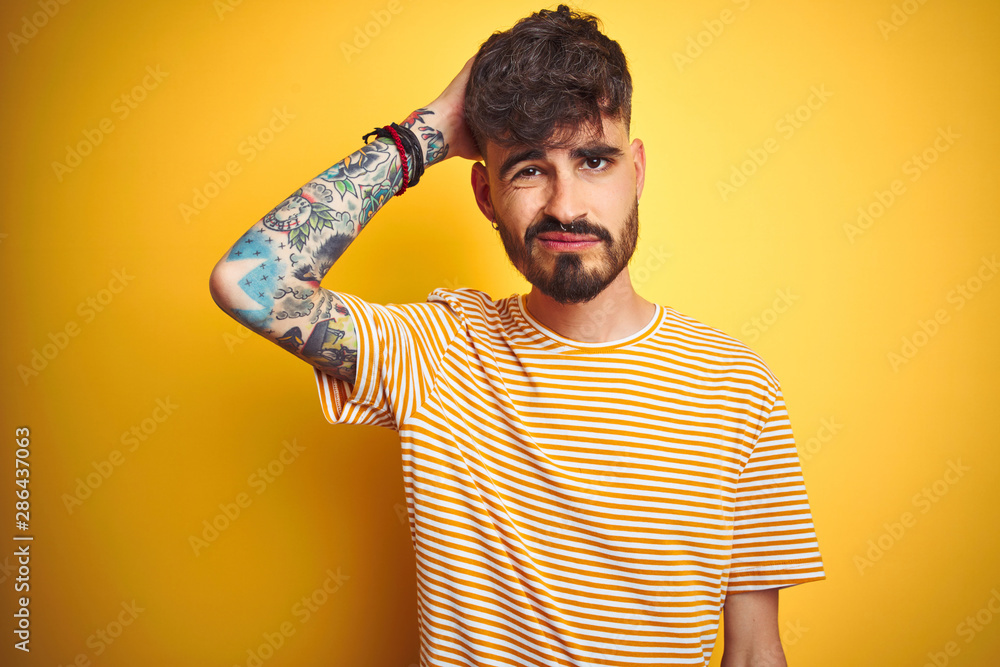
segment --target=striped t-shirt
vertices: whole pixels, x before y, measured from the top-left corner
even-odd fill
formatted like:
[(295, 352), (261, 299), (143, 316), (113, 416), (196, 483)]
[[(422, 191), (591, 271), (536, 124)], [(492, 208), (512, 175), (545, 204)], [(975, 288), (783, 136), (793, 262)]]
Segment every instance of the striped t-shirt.
[(452, 665), (489, 666), (708, 665), (727, 593), (784, 587), (825, 578), (797, 452), (779, 384), (762, 360), (739, 341), (661, 305), (643, 330), (613, 343), (584, 343), (564, 338), (533, 319), (518, 295), (495, 301), (481, 291), (438, 289), (423, 303), (376, 305), (338, 292), (352, 313), (358, 333), (357, 377), (354, 386), (315, 370), (323, 410), (328, 422), (387, 426), (399, 432), (409, 524), (416, 555), (421, 667)]

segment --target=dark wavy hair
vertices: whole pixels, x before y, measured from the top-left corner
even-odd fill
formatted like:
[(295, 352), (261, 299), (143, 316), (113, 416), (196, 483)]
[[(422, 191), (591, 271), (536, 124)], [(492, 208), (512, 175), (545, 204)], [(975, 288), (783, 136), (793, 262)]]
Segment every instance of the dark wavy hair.
[(520, 20), (507, 31), (493, 33), (481, 46), (475, 57), (465, 95), (465, 120), (482, 155), (486, 157), (486, 142), (491, 141), (503, 146), (532, 145), (547, 148), (561, 148), (569, 138), (565, 132), (582, 130), (598, 136), (602, 133), (602, 115), (623, 120), (627, 132), (630, 123), (632, 84), (626, 58), (619, 44), (602, 33), (599, 19), (593, 15), (577, 12), (562, 4), (555, 10), (542, 10)]

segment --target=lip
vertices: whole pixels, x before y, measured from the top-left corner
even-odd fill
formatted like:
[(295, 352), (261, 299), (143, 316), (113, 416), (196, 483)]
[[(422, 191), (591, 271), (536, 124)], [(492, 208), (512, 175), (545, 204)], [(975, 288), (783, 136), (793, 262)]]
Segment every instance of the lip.
[(546, 232), (535, 237), (542, 245), (548, 249), (558, 251), (568, 251), (585, 249), (595, 245), (601, 243), (600, 239), (594, 236), (562, 232)]
[(541, 245), (549, 250), (558, 251), (574, 251), (586, 249), (599, 244), (600, 240), (591, 238), (580, 240), (579, 237), (570, 241), (564, 241), (547, 237), (544, 238), (540, 236), (537, 238)]
[(595, 236), (586, 234), (582, 234), (567, 232), (544, 232), (536, 237), (543, 240), (550, 240), (564, 242), (587, 241), (593, 241), (600, 240)]

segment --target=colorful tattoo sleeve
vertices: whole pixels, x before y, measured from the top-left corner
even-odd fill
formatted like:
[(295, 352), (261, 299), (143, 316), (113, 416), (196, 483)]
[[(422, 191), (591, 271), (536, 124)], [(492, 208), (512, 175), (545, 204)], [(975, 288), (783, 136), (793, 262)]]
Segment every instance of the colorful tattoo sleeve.
[[(376, 213), (402, 186), (401, 161), (395, 145), (379, 138), (326, 170), (275, 207), (239, 239), (225, 257), (225, 276), (234, 281), (227, 300), (228, 311), (238, 321), (328, 373), (354, 382), (358, 340), (354, 324), (344, 303), (334, 293), (319, 286), (321, 280)], [(440, 132), (425, 124), (419, 111), (405, 121), (420, 125), (428, 147), (427, 163), (442, 159), (447, 151)]]
[(449, 147), (445, 144), (442, 132), (432, 127), (429, 123), (429, 117), (435, 113), (425, 108), (421, 108), (410, 114), (402, 125), (412, 130), (424, 146), (425, 152), (425, 167), (433, 164), (442, 160), (447, 156)]

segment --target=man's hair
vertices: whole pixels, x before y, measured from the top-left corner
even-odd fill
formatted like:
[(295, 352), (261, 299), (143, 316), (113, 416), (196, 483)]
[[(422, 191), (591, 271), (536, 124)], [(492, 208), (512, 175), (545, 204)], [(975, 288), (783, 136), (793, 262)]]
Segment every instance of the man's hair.
[(554, 10), (542, 10), (520, 20), (507, 31), (494, 33), (481, 46), (475, 57), (465, 95), (465, 120), (484, 159), (487, 140), (503, 146), (526, 145), (553, 148), (561, 147), (570, 137), (565, 135), (585, 128), (599, 136), (602, 132), (602, 114), (623, 121), (627, 132), (630, 124), (632, 85), (626, 58), (619, 44), (601, 33), (599, 19), (592, 15), (573, 11), (564, 4)]

